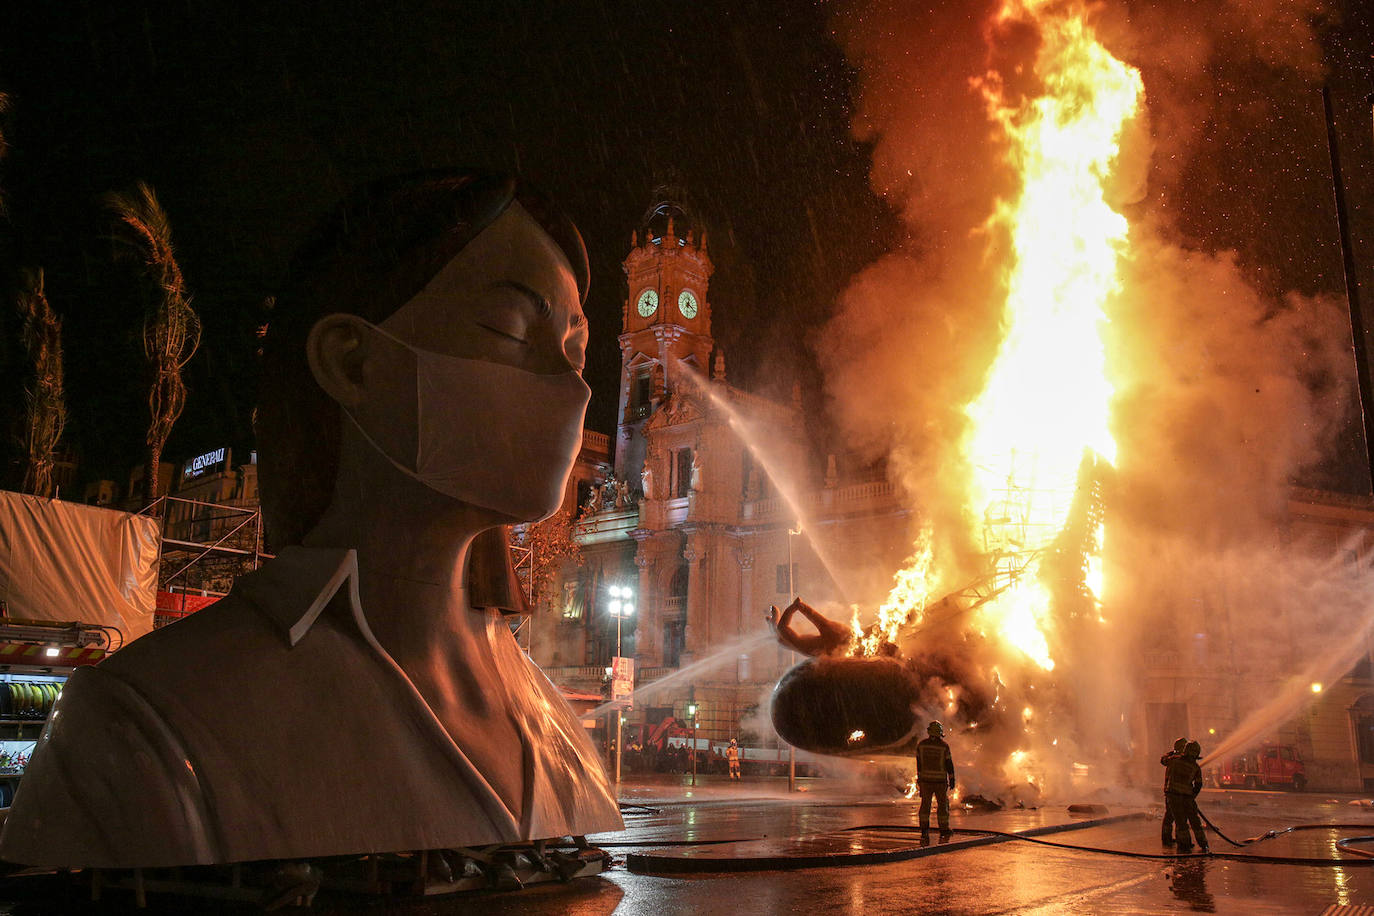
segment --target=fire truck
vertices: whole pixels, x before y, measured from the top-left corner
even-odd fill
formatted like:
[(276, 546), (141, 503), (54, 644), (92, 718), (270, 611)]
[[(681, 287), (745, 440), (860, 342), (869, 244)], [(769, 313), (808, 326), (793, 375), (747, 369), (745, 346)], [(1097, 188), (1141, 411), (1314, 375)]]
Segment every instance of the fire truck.
[(1211, 784), (1218, 788), (1290, 788), (1296, 791), (1303, 791), (1307, 784), (1305, 765), (1297, 749), (1291, 745), (1265, 744), (1256, 750), (1248, 753), (1226, 757), (1209, 767)]

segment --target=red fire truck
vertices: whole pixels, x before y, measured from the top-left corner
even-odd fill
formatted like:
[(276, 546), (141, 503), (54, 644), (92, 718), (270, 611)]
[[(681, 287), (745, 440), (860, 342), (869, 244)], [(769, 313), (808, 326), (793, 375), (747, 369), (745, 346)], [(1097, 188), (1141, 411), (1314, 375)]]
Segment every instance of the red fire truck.
[(1291, 788), (1297, 791), (1304, 791), (1307, 783), (1305, 764), (1296, 748), (1289, 745), (1265, 744), (1255, 751), (1227, 757), (1210, 767), (1210, 781), (1216, 788)]

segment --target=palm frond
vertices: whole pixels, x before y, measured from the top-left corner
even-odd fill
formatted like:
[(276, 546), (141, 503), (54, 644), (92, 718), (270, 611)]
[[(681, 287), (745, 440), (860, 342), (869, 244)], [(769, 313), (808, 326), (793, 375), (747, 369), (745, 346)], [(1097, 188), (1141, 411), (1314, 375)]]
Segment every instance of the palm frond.
[(163, 447), (184, 407), (187, 394), (181, 371), (198, 349), (202, 334), (202, 325), (191, 304), (184, 277), (176, 260), (170, 221), (151, 186), (140, 180), (130, 192), (107, 192), (103, 200), (125, 229), (123, 239), (143, 260), (148, 277), (157, 287), (159, 293), (146, 312), (143, 330), (143, 347), (152, 375), (149, 397), (150, 420), (146, 438), (148, 452), (145, 470), (150, 501), (156, 495), (158, 468)]
[(23, 271), (17, 303), (22, 321), (21, 339), (29, 357), (33, 375), (25, 391), (25, 437), (26, 465), (23, 487), (24, 492), (46, 497), (52, 496), (54, 488), (53, 474), (56, 453), (66, 419), (63, 359), (61, 340), (61, 321), (51, 307), (46, 295), (44, 272), (39, 270)]

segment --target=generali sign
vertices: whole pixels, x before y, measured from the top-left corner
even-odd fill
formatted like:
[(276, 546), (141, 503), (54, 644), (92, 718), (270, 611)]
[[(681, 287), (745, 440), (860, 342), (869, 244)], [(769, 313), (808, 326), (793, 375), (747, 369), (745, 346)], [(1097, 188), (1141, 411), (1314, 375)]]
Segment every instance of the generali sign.
[(222, 469), (227, 465), (230, 452), (226, 446), (207, 452), (187, 461), (183, 468), (183, 480), (190, 480), (201, 476), (206, 473)]

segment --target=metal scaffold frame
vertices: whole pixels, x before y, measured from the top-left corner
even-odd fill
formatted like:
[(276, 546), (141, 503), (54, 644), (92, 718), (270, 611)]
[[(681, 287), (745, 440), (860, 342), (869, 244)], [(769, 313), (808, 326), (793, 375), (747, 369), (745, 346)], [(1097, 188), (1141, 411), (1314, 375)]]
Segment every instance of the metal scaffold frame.
[[(509, 545), (511, 561), (517, 577), (524, 586), (527, 603), (533, 609), (533, 575), (534, 551), (532, 547), (519, 545), (512, 538)], [(531, 649), (532, 630), (530, 621), (532, 617), (525, 615), (515, 615), (510, 624), (517, 643), (528, 656)]]
[[(158, 587), (160, 591), (176, 592), (180, 580), (180, 590), (224, 594), (223, 589), (210, 589), (202, 585), (188, 587), (187, 580), (197, 573), (201, 582), (209, 581), (218, 584), (255, 570), (272, 555), (263, 550), (261, 513), (257, 506), (238, 506), (165, 495), (156, 499), (136, 514), (158, 517), (162, 524), (158, 561)], [(169, 537), (169, 528), (178, 534), (190, 533), (181, 537)], [(199, 530), (208, 533), (203, 537), (193, 536)], [(174, 512), (175, 507), (186, 507), (185, 512)]]

